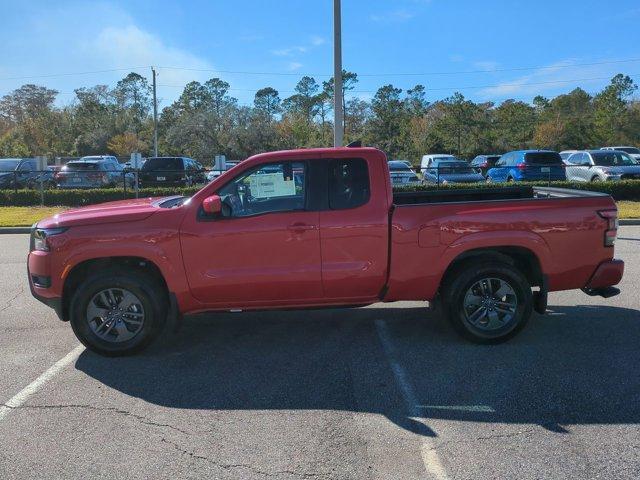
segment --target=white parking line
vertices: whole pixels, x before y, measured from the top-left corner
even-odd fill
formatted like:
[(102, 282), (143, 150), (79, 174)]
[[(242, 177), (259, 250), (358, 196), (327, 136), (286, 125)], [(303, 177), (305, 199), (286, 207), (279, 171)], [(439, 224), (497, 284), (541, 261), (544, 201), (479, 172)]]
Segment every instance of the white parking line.
[[(394, 346), (386, 323), (382, 320), (375, 320), (376, 329), (384, 350), (393, 372), (399, 385), (410, 416), (418, 419), (421, 415), (421, 406), (417, 404), (417, 397), (406, 373), (396, 358), (396, 351)], [(427, 472), (438, 480), (448, 480), (448, 476), (444, 467), (436, 451), (429, 443), (427, 439), (423, 437), (420, 447), (421, 458)]]
[(85, 349), (84, 345), (79, 345), (58, 361), (31, 383), (19, 392), (4, 404), (0, 406), (0, 421), (3, 420), (10, 411), (21, 406), (35, 393), (58, 373), (77, 359)]
[(419, 405), (418, 408), (426, 410), (445, 410), (466, 412), (481, 413), (495, 413), (495, 409), (489, 406), (485, 405)]

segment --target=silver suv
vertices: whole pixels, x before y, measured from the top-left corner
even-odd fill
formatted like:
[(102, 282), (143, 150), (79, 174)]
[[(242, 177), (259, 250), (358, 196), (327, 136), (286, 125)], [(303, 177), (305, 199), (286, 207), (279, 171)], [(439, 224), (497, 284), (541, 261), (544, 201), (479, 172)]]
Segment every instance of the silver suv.
[(115, 157), (105, 156), (95, 156), (93, 157), (84, 157), (78, 160), (68, 162), (55, 176), (58, 188), (85, 188), (120, 187), (133, 188), (135, 185), (135, 177), (133, 173), (125, 171), (123, 165), (119, 163)]
[(632, 179), (640, 179), (640, 167), (630, 155), (624, 152), (615, 150), (593, 150), (589, 151), (577, 152), (568, 157), (566, 161), (566, 168), (567, 180), (572, 181), (594, 182), (601, 181), (612, 181)]

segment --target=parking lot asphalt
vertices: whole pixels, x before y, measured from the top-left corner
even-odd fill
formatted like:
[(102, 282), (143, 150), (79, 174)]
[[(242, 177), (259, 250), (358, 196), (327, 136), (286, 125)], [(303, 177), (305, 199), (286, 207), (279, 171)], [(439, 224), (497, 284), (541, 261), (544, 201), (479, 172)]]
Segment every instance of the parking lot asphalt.
[(26, 280), (27, 235), (2, 235), (0, 241), (0, 405), (0, 461), (0, 479), (49, 478), (110, 478), (321, 479), (640, 478), (640, 227), (622, 227), (616, 255), (627, 262), (621, 295), (608, 300), (588, 297), (579, 291), (551, 294), (549, 314), (534, 317), (524, 332), (508, 343), (496, 346), (474, 346), (457, 338), (444, 321), (420, 303), (379, 304), (362, 309), (200, 315), (189, 317), (174, 337), (164, 338), (138, 357), (111, 359), (99, 357), (80, 348), (68, 325), (57, 320), (55, 313), (31, 297)]

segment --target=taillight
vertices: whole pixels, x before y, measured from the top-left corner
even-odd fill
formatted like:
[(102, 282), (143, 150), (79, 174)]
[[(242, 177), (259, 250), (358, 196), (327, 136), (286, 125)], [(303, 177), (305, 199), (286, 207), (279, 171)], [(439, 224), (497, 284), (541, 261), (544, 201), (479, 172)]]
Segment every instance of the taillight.
[(526, 164), (524, 163), (521, 163), (517, 164), (517, 169), (521, 171), (525, 171), (526, 169)]
[(605, 247), (614, 247), (617, 235), (618, 225), (618, 214), (617, 210), (604, 210), (602, 211), (598, 211), (598, 215), (607, 221), (607, 230), (605, 231), (604, 242)]

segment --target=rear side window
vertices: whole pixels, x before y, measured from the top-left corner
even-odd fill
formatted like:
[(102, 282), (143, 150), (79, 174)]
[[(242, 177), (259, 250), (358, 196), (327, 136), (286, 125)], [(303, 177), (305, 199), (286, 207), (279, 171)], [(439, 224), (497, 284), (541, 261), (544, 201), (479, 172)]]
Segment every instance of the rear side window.
[(144, 164), (142, 168), (143, 171), (180, 171), (184, 170), (183, 159), (178, 157), (173, 158), (151, 158), (147, 160)]
[(557, 152), (530, 152), (525, 155), (525, 163), (531, 165), (548, 165), (563, 164), (562, 159)]
[(356, 208), (365, 204), (369, 201), (370, 195), (369, 173), (368, 172), (367, 162), (363, 159), (337, 159), (329, 161), (329, 208), (333, 210), (339, 210)]

